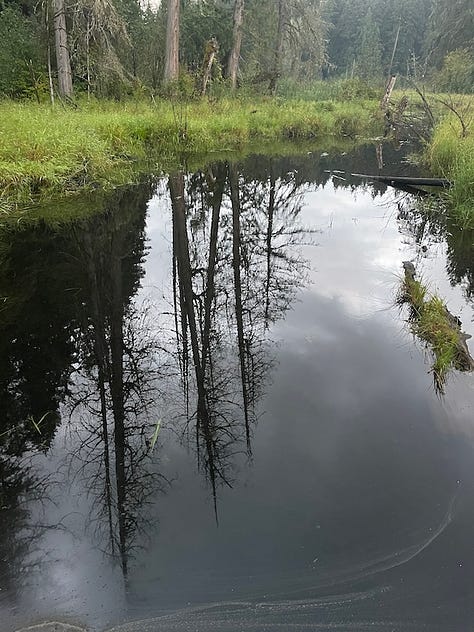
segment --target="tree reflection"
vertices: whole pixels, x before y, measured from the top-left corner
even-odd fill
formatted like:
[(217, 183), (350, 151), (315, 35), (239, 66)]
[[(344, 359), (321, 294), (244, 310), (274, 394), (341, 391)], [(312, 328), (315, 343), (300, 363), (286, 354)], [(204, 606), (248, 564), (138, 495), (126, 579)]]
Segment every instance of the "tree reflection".
[[(256, 420), (256, 403), (263, 392), (272, 362), (267, 337), (269, 326), (282, 317), (289, 307), (297, 289), (304, 281), (305, 261), (298, 255), (296, 246), (303, 243), (310, 233), (298, 223), (302, 197), (297, 183), (284, 181), (273, 171), (262, 181), (244, 179), (237, 164), (219, 163), (188, 177), (182, 171), (171, 174), (169, 183), (173, 220), (173, 279), (176, 335), (179, 345), (179, 359), (185, 396), (187, 427), (194, 421), (198, 465), (204, 470), (210, 483), (217, 518), (217, 489), (220, 484), (232, 486), (233, 457), (239, 452), (246, 452), (250, 457), (252, 428)], [(190, 381), (190, 360), (193, 367), (194, 382)]]
[(421, 200), (405, 197), (399, 201), (397, 218), (399, 222), (401, 231), (413, 239), (418, 249), (419, 256), (424, 256), (431, 244), (445, 242), (447, 246), (447, 272), (452, 285), (462, 285), (466, 298), (471, 301), (474, 296), (474, 230), (464, 227), (450, 218), (449, 213), (444, 209), (441, 201), (437, 199)]
[[(91, 521), (105, 551), (117, 557), (126, 576), (130, 557), (146, 527), (146, 507), (153, 493), (166, 487), (166, 482), (152, 470), (148, 441), (156, 421), (156, 390), (158, 342), (151, 327), (149, 310), (135, 306), (131, 299), (138, 289), (143, 270), (146, 207), (151, 194), (151, 186), (119, 189), (101, 200), (101, 211), (90, 218), (57, 228), (41, 224), (15, 232), (10, 242), (5, 235), (2, 252), (5, 264), (0, 271), (4, 308), (1, 314), (1, 327), (0, 392), (2, 400), (0, 477), (2, 485), (2, 519), (8, 523), (9, 555), (13, 556), (12, 563), (25, 563), (23, 532), (31, 532), (28, 512), (23, 510), (23, 496), (28, 496), (24, 506), (34, 503), (41, 480), (27, 464), (37, 450), (47, 453), (61, 418), (69, 411), (76, 438), (73, 455), (66, 454), (66, 484), (83, 474), (92, 500)], [(60, 490), (49, 479), (48, 485), (51, 498)]]
[(105, 539), (104, 550), (119, 559), (123, 574), (127, 576), (129, 560), (138, 545), (138, 536), (146, 534), (146, 508), (153, 495), (166, 487), (166, 481), (151, 468), (151, 457), (148, 442), (156, 422), (157, 381), (162, 377), (158, 363), (159, 343), (150, 324), (151, 316), (146, 306), (140, 310), (130, 301), (142, 273), (141, 263), (144, 253), (144, 222), (149, 190), (144, 189), (121, 201), (120, 212), (115, 208), (75, 234), (76, 257), (83, 263), (83, 276), (80, 290), (83, 320), (78, 347), (78, 366), (74, 389), (69, 400), (72, 417), (81, 421), (77, 428), (78, 439), (75, 456), (82, 464), (80, 470), (94, 499), (91, 518), (101, 539)]

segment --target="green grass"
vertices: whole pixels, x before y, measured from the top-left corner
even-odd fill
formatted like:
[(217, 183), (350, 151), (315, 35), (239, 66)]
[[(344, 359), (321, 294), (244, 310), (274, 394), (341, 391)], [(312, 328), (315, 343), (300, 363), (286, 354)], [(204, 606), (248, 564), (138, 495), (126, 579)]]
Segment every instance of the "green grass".
[[(433, 174), (444, 176), (452, 180), (454, 185), (446, 194), (449, 211), (460, 226), (470, 229), (474, 228), (474, 127), (472, 123), (468, 128), (468, 133), (466, 137), (462, 137), (460, 123), (453, 114), (443, 118), (436, 128), (431, 141), (426, 151), (426, 157)], [(474, 104), (471, 119), (474, 115)]]
[(253, 101), (226, 99), (213, 103), (206, 100), (174, 105), (168, 101), (160, 101), (155, 104), (102, 102), (80, 103), (77, 109), (5, 101), (0, 103), (0, 210), (15, 201), (23, 202), (35, 194), (72, 191), (87, 185), (117, 185), (130, 181), (139, 161), (151, 160), (156, 170), (194, 154), (225, 150), (234, 151), (256, 142), (261, 146), (275, 141), (367, 137), (378, 132), (380, 124), (375, 100), (344, 103), (329, 101), (314, 102), (262, 98)]
[(413, 279), (406, 275), (401, 285), (397, 299), (397, 304), (401, 306), (407, 306), (409, 310), (409, 320), (412, 333), (425, 343), (429, 345), (432, 350), (434, 359), (432, 370), (435, 387), (439, 392), (443, 392), (447, 377), (451, 370), (469, 371), (474, 369), (473, 362), (463, 343), (464, 339), (459, 325), (450, 313), (442, 299), (435, 295), (429, 295), (427, 288), (421, 281)]

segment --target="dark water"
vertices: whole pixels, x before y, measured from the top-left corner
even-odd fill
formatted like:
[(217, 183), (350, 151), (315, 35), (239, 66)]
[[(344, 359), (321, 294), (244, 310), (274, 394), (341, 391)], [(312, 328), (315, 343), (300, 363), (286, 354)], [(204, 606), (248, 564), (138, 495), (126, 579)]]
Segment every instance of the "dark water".
[[(90, 218), (53, 226), (40, 222), (2, 229), (0, 247), (0, 443), (1, 507), (0, 628), (6, 632), (53, 618), (98, 630), (118, 625), (120, 630), (401, 630), (465, 631), (474, 628), (474, 393), (472, 375), (455, 373), (449, 377), (444, 398), (434, 391), (429, 351), (413, 338), (394, 303), (404, 260), (412, 259), (425, 280), (444, 297), (472, 334), (473, 239), (436, 216), (426, 221), (414, 200), (328, 170), (373, 172), (378, 168), (372, 146), (346, 155), (313, 153), (291, 158), (254, 156), (241, 163), (210, 163), (199, 173), (180, 172), (81, 201), (96, 211)], [(386, 172), (413, 172), (398, 153), (386, 148)]]

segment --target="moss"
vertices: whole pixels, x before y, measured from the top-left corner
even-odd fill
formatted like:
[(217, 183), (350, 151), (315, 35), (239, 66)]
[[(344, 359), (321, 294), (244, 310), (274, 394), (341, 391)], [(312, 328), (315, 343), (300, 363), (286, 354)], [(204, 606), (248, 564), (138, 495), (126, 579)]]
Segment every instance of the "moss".
[(421, 281), (412, 278), (406, 274), (399, 291), (397, 302), (401, 306), (407, 306), (409, 310), (409, 321), (412, 333), (425, 343), (431, 348), (434, 358), (432, 369), (435, 387), (439, 392), (443, 392), (447, 377), (450, 371), (454, 369), (465, 371), (474, 369), (473, 362), (465, 343), (465, 335), (461, 332), (459, 320), (450, 314), (445, 304), (441, 298), (435, 295), (429, 295), (427, 288)]

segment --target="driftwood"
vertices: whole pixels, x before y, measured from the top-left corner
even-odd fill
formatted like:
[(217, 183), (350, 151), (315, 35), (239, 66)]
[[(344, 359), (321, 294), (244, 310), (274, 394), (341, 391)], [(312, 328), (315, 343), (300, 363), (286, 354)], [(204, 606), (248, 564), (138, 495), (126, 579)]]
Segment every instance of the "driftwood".
[(423, 178), (377, 175), (373, 175), (353, 173), (350, 176), (367, 179), (383, 183), (392, 186), (404, 185), (413, 186), (429, 186), (446, 188), (450, 188), (453, 184), (450, 180), (442, 178)]

